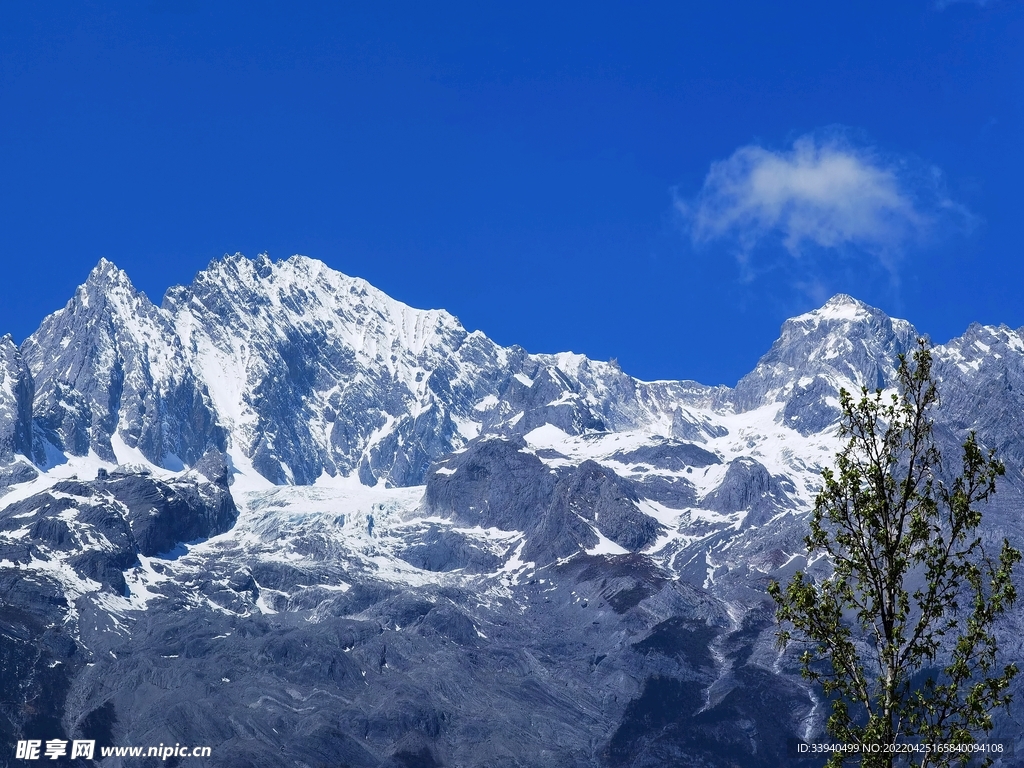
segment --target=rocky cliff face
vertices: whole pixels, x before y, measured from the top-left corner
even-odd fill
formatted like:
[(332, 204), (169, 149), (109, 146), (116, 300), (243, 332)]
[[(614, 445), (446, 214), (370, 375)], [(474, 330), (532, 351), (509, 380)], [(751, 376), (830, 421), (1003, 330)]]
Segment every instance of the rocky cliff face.
[(32, 431), (32, 405), (34, 394), (34, 382), (10, 336), (0, 337), (0, 493), (10, 485), (29, 481), (37, 477), (37, 472), (28, 462), (17, 457), (29, 457), (33, 454)]
[[(445, 312), (416, 310), (304, 256), (277, 262), (233, 256), (212, 262), (190, 285), (171, 289), (157, 308), (110, 263), (101, 262), (65, 308), (48, 317), (19, 350), (7, 336), (0, 343), (0, 651), (3, 678), (19, 681), (0, 700), (0, 738), (98, 738), (105, 744), (191, 743), (213, 745), (216, 765), (547, 766), (779, 765), (788, 739), (821, 729), (822, 706), (776, 649), (766, 583), (807, 565), (802, 540), (822, 468), (835, 456), (838, 391), (893, 386), (898, 355), (914, 348), (915, 328), (844, 295), (784, 324), (779, 340), (735, 388), (636, 380), (612, 365), (572, 354), (538, 355), (499, 346)], [(934, 349), (940, 386), (939, 437), (949, 452), (972, 429), (1009, 464), (999, 501), (986, 514), (986, 536), (1024, 539), (1017, 507), (1024, 496), (1024, 335), (1006, 328), (972, 326), (964, 336)], [(1005, 631), (1011, 645), (1024, 624), (1016, 614)], [(996, 736), (1016, 737), (1002, 720)]]
[(957, 435), (972, 429), (1012, 468), (1024, 467), (1024, 443), (1020, 440), (1024, 431), (1024, 337), (1020, 328), (1015, 331), (1004, 326), (990, 327), (972, 324), (963, 335), (935, 349), (939, 361), (935, 373), (941, 379), (942, 419)]
[[(45, 440), (56, 450), (81, 457), (91, 452), (104, 461), (117, 463), (116, 447), (121, 447), (122, 458), (137, 453), (155, 465), (175, 469), (197, 462), (210, 447), (224, 448), (225, 432), (217, 425), (208, 394), (186, 359), (169, 317), (133, 287), (127, 275), (103, 259), (64, 308), (46, 318), (38, 330), (24, 342), (20, 351), (35, 381), (34, 419)], [(36, 461), (46, 464), (46, 453), (36, 450)]]
[[(146, 605), (150, 580), (162, 578), (160, 562), (172, 557), (183, 542), (207, 538), (230, 529), (238, 514), (223, 476), (218, 483), (189, 472), (169, 482), (138, 472), (103, 472), (93, 481), (59, 480), (0, 509), (0, 668), (6, 683), (0, 701), (0, 735), (11, 744), (22, 738), (67, 739), (86, 731), (89, 738), (109, 738), (115, 711), (87, 706), (74, 693), (76, 682), (89, 673), (99, 653), (110, 652), (110, 640), (127, 629), (123, 619)], [(0, 765), (14, 764), (12, 751), (0, 755)]]

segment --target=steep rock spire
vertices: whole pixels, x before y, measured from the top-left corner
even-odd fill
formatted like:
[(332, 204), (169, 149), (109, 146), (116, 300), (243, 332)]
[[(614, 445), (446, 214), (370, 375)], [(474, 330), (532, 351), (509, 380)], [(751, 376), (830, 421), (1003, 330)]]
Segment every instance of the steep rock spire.
[(173, 467), (198, 461), (209, 447), (223, 447), (224, 437), (209, 406), (207, 394), (191, 372), (168, 317), (133, 286), (126, 273), (102, 258), (64, 308), (50, 315), (22, 345), (21, 353), (35, 380), (34, 416), (45, 438), (60, 450), (73, 455), (86, 455), (90, 450), (106, 461), (117, 461), (115, 443), (140, 451), (145, 458), (157, 465)]

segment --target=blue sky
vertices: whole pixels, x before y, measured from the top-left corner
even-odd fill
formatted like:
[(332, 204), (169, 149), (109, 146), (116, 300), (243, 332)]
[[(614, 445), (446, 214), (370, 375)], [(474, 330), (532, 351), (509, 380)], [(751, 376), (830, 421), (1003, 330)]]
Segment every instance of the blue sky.
[(772, 343), (782, 321), (842, 290), (913, 322), (939, 342), (959, 334), (972, 321), (1023, 326), (1021, 212), (1024, 208), (1024, 2), (917, 2), (515, 3), (303, 4), (145, 0), (132, 3), (5, 4), (0, 11), (0, 328), (20, 340), (67, 300), (101, 255), (120, 265), (154, 300), (225, 252), (311, 255), (418, 307), (444, 307), (497, 341), (541, 352), (570, 350), (620, 362), (634, 376), (733, 384)]

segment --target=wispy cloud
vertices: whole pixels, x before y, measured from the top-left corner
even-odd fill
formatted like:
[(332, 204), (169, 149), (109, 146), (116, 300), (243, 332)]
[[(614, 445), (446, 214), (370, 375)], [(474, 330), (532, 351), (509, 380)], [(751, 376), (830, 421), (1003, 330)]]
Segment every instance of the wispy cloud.
[(927, 240), (942, 222), (952, 219), (969, 224), (970, 214), (944, 195), (940, 171), (904, 159), (887, 157), (871, 148), (854, 144), (841, 132), (833, 130), (827, 133), (806, 135), (796, 140), (789, 150), (772, 150), (759, 145), (742, 146), (727, 159), (713, 163), (697, 196), (675, 201), (686, 220), (695, 245), (721, 240), (731, 243), (742, 265), (747, 268), (759, 247), (769, 243), (781, 244), (791, 257), (799, 260), (810, 254), (844, 253), (869, 254), (895, 279), (897, 261), (909, 246)]

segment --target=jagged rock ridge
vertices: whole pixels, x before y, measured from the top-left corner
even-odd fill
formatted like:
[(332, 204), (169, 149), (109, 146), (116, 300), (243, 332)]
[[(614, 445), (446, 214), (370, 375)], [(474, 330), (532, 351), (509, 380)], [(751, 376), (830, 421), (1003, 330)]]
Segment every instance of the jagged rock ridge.
[(34, 420), (39, 436), (28, 455), (46, 465), (47, 449), (75, 457), (91, 453), (110, 463), (138, 451), (150, 463), (173, 470), (192, 465), (211, 448), (226, 450), (240, 467), (250, 466), (273, 483), (309, 485), (322, 476), (357, 476), (367, 485), (409, 486), (422, 483), (431, 462), (461, 447), (481, 432), (519, 436), (548, 423), (572, 434), (665, 422), (667, 432), (687, 440), (704, 440), (715, 429), (685, 404), (707, 400), (712, 390), (689, 382), (638, 382), (613, 366), (576, 355), (530, 355), (518, 347), (501, 348), (479, 332), (467, 332), (452, 315), (440, 310), (414, 310), (368, 285), (301, 256), (279, 262), (235, 256), (213, 261), (190, 285), (169, 289), (160, 308), (135, 289), (126, 275), (104, 259), (67, 305), (47, 318), (20, 350), (35, 383)]

